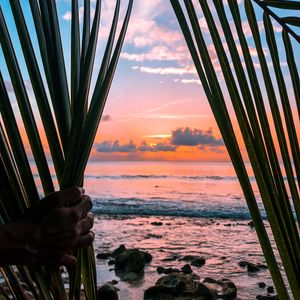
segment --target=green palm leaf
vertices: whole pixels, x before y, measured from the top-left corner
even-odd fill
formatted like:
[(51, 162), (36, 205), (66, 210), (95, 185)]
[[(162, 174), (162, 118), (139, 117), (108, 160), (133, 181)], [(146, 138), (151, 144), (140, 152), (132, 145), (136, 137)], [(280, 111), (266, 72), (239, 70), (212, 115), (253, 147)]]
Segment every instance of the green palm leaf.
[[(298, 95), (300, 85), (297, 66), (295, 62), (290, 36), (299, 41), (298, 35), (287, 25), (293, 23), (295, 19), (280, 17), (270, 10), (274, 7), (279, 8), (298, 9), (299, 1), (267, 1), (245, 0), (245, 9), (255, 45), (262, 75), (258, 74), (257, 68), (254, 64), (243, 28), (239, 6), (236, 0), (228, 1), (230, 14), (225, 9), (223, 1), (219, 0), (207, 1), (199, 1), (199, 5), (193, 4), (192, 0), (184, 0), (186, 13), (178, 0), (170, 0), (188, 46), (198, 74), (222, 135), (229, 154), (236, 171), (242, 188), (267, 262), (280, 299), (290, 299), (289, 291), (282, 277), (259, 211), (256, 202), (244, 165), (244, 161), (232, 127), (226, 102), (231, 102), (239, 125), (260, 193), (285, 271), (291, 292), (295, 300), (300, 297), (299, 271), (300, 247), (300, 242), (296, 219), (300, 220), (299, 179), (299, 146), (294, 117), (291, 106), (282, 69), (279, 60), (278, 48), (274, 36), (273, 26), (270, 20), (270, 16), (276, 20), (282, 27), (286, 53), (294, 94)], [(215, 71), (209, 55), (207, 41), (211, 39), (214, 46), (221, 71)], [(264, 12), (265, 31), (259, 32), (258, 23), (252, 2), (256, 3)], [(205, 39), (199, 24), (195, 8), (203, 14), (207, 23), (210, 39)], [(274, 74), (270, 73), (264, 50), (266, 46), (262, 44), (261, 35), (266, 34), (267, 46), (270, 52)], [(277, 137), (275, 138), (270, 126), (271, 122), (266, 107), (267, 100), (269, 103)], [(223, 80), (227, 87), (226, 91), (221, 89), (218, 80)], [(283, 115), (278, 105), (277, 94), (281, 98)], [(233, 24), (229, 21), (232, 16), (237, 38), (232, 33)], [(275, 93), (274, 76), (279, 93)], [(278, 143), (281, 152), (279, 156), (276, 149)], [(212, 4), (216, 11), (216, 15), (212, 15)], [(216, 26), (216, 18), (220, 23), (221, 27)], [(257, 76), (262, 76), (263, 82), (259, 81)], [(266, 91), (266, 95), (262, 94), (263, 86)], [(282, 158), (284, 169), (280, 168)], [(227, 41), (225, 46), (222, 36)], [(225, 96), (228, 92), (229, 100)], [(287, 184), (284, 182), (287, 175)]]
[[(134, 0), (129, 0), (127, 12), (119, 34), (116, 38), (121, 0), (117, 1), (111, 29), (101, 67), (98, 72), (95, 90), (90, 89), (94, 66), (101, 15), (101, 0), (97, 0), (94, 18), (91, 26), (90, 13), (90, 0), (84, 0), (84, 13), (82, 33), (82, 39), (80, 38), (79, 9), (77, 0), (72, 0), (71, 7), (72, 20), (71, 29), (71, 49), (70, 91), (68, 87), (61, 33), (59, 25), (55, 0), (29, 0), (30, 7), (33, 19), (43, 66), (38, 62), (32, 40), (29, 34), (23, 12), (22, 3), (11, 0), (10, 3), (27, 68), (49, 147), (60, 189), (82, 184), (84, 172), (109, 91), (126, 33)], [(0, 178), (4, 184), (0, 187), (0, 221), (3, 223), (18, 219), (27, 207), (40, 200), (18, 126), (5, 85), (3, 77), (0, 72), (0, 110), (2, 118), (0, 129)], [(92, 246), (77, 251), (78, 262), (75, 269), (70, 270), (70, 288), (68, 297), (58, 268), (43, 267), (35, 268), (19, 267), (19, 272), (35, 297), (41, 299), (79, 299), (83, 283), (86, 299), (96, 299), (96, 276), (94, 251)], [(55, 191), (48, 164), (24, 81), (12, 40), (0, 7), (0, 42), (13, 87), (34, 158), (45, 194)], [(2, 273), (16, 299), (26, 299), (13, 267), (2, 268)], [(89, 94), (93, 95), (89, 108), (88, 103)], [(81, 147), (75, 147), (80, 140)]]

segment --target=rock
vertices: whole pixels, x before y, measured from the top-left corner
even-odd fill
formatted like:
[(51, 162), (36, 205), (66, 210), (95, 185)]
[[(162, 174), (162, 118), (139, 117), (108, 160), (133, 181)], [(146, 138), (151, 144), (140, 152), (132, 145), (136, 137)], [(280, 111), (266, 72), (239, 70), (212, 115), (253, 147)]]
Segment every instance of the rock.
[(160, 266), (160, 267), (157, 268), (157, 273), (159, 274), (163, 274), (161, 273), (165, 274), (176, 273), (181, 272), (181, 270), (174, 268), (165, 268)]
[(170, 294), (168, 294), (168, 290), (162, 287), (157, 286), (153, 286), (149, 288), (144, 292), (144, 300), (173, 300), (174, 298), (174, 296)]
[(155, 238), (158, 239), (162, 238), (162, 235), (156, 234), (147, 234), (145, 237), (145, 239)]
[(204, 280), (204, 283), (216, 283), (218, 282), (214, 279), (210, 277), (206, 277)]
[(161, 260), (167, 262), (170, 261), (174, 261), (178, 259), (179, 257), (179, 255), (175, 254), (171, 256), (163, 259)]
[(253, 221), (250, 221), (247, 225), (251, 227), (252, 228), (254, 228), (254, 224)]
[(108, 265), (114, 265), (115, 264), (115, 260), (113, 259), (112, 259), (108, 261)]
[(185, 288), (186, 288), (187, 282), (186, 277), (180, 276), (180, 275), (176, 273), (172, 273), (161, 278), (157, 280), (156, 286), (159, 286), (168, 289), (169, 293), (175, 295)]
[(187, 256), (185, 256), (179, 260), (184, 261), (191, 261), (191, 265), (194, 266), (200, 267), (204, 265), (205, 263), (205, 258), (201, 256), (185, 255)]
[(224, 299), (235, 299), (237, 296), (237, 288), (236, 286), (231, 280), (227, 279), (222, 279), (222, 280), (217, 282), (222, 285), (222, 293), (221, 295), (217, 295)]
[(263, 264), (257, 264), (257, 268), (258, 267), (261, 269), (268, 269), (268, 266)]
[(272, 286), (268, 286), (267, 288), (267, 292), (270, 293), (274, 293), (274, 287)]
[(256, 265), (252, 263), (248, 262), (247, 267), (247, 271), (251, 273), (254, 273), (260, 271), (260, 268)]
[[(115, 256), (115, 271), (117, 275), (121, 277), (122, 280), (130, 281), (132, 281), (132, 279), (128, 280), (127, 276), (125, 275), (128, 273), (136, 273), (137, 277), (139, 277), (140, 278), (143, 274), (144, 269), (145, 265), (151, 261), (152, 259), (152, 255), (146, 252), (138, 250), (139, 249), (126, 249), (120, 252), (120, 254), (116, 255)], [(130, 279), (131, 278), (134, 276), (130, 275)]]
[(190, 274), (194, 271), (190, 268), (192, 267), (188, 264), (187, 264), (185, 265), (181, 268), (181, 269), (184, 274)]
[(97, 294), (97, 300), (118, 300), (118, 293), (117, 293), (119, 289), (114, 286), (115, 285), (109, 284), (108, 283), (103, 285), (98, 289)]
[(245, 267), (249, 264), (248, 263), (247, 261), (241, 261), (237, 263), (239, 264), (238, 265), (241, 267)]
[(127, 250), (125, 246), (126, 245), (121, 244), (123, 245), (121, 245), (116, 249), (112, 252), (111, 256), (114, 257), (114, 258)]
[(269, 295), (265, 296), (259, 295), (255, 297), (257, 298), (255, 299), (260, 300), (279, 300), (278, 296), (276, 295)]
[(99, 253), (96, 255), (97, 259), (107, 259), (113, 254), (109, 253)]
[(266, 286), (267, 285), (263, 282), (259, 282), (258, 284), (259, 288), (265, 288)]
[(133, 272), (129, 272), (127, 273), (123, 273), (121, 277), (122, 281), (129, 282), (139, 281), (143, 276), (144, 275), (143, 272), (137, 273)]
[(217, 291), (218, 297), (218, 298), (227, 299), (236, 299), (237, 295), (237, 290), (236, 286), (232, 281), (228, 279), (216, 280), (212, 278), (208, 277), (204, 279), (203, 283), (205, 283), (212, 291), (212, 289), (216, 291)]
[(164, 273), (165, 268), (161, 266), (158, 266), (156, 270), (158, 274), (160, 274)]
[(109, 282), (107, 282), (113, 285), (119, 284), (118, 283), (118, 281), (117, 280), (113, 280)]
[(194, 259), (193, 261), (192, 259), (191, 265), (193, 266), (200, 267), (204, 265), (205, 263), (205, 258), (201, 257)]
[(157, 226), (161, 226), (164, 224), (162, 222), (154, 221), (156, 222), (151, 222), (151, 225)]
[(212, 300), (216, 299), (216, 294), (203, 284), (198, 282), (193, 281), (190, 275), (186, 275), (182, 273), (172, 273), (162, 277), (157, 281), (155, 286), (150, 288), (145, 291), (144, 298), (146, 300), (160, 300), (189, 299), (193, 299)]

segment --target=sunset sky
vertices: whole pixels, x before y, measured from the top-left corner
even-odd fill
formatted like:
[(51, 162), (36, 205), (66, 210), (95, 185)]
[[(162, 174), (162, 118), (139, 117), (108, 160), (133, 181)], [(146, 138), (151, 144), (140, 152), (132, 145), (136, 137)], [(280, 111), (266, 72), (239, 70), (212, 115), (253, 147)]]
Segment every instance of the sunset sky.
[[(170, 3), (164, 0), (135, 1), (127, 35), (115, 77), (92, 153), (92, 159), (119, 160), (117, 159), (135, 160), (228, 160), (228, 156), (213, 116), (200, 83)], [(71, 8), (70, 0), (56, 0), (68, 73), (70, 68), (70, 44)], [(5, 15), (29, 92), (35, 113), (37, 111), (32, 90), (18, 41), (8, 1), (1, 1), (1, 6)], [(98, 45), (98, 54), (95, 63), (95, 70), (99, 69), (104, 42), (108, 32), (115, 1), (107, 0), (103, 2), (101, 24)], [(10, 81), (3, 57), (3, 53), (0, 50), (0, 64), (13, 105), (17, 109)], [(27, 0), (21, 0), (33, 41), (37, 45), (29, 7)], [(248, 24), (244, 21), (245, 30), (250, 47), (254, 44), (251, 38)], [(200, 13), (198, 21), (206, 33), (207, 27), (203, 17)], [(213, 47), (210, 45), (211, 56), (216, 67), (218, 66)], [(257, 61), (255, 48), (250, 48), (254, 61)], [(281, 62), (283, 67), (287, 68), (284, 56)], [(281, 35), (277, 27), (275, 25), (276, 34)], [(123, 17), (125, 9), (125, 4), (121, 12)], [(82, 1), (79, 8), (82, 15)], [(267, 47), (266, 56), (270, 60)], [(94, 8), (96, 1), (91, 1)], [(220, 83), (224, 84), (221, 76)], [(262, 30), (262, 21), (259, 26)]]

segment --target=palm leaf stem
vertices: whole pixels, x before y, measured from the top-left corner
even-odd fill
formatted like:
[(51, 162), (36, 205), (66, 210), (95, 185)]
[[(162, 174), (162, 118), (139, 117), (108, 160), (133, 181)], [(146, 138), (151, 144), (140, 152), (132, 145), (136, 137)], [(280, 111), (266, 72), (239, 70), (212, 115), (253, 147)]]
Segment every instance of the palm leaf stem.
[(62, 50), (61, 39), (59, 32), (59, 28), (55, 3), (52, 1), (46, 1), (40, 0), (39, 4), (42, 21), (45, 40), (46, 41), (49, 64), (50, 68), (49, 69), (51, 76), (51, 82), (53, 93), (52, 101), (60, 137), (65, 154), (67, 153), (71, 123), (71, 114), (69, 94), (66, 73), (64, 59)]
[[(260, 242), (264, 245), (263, 250), (269, 266), (272, 271), (272, 275), (278, 292), (282, 297), (289, 298), (276, 261), (274, 254), (258, 209), (248, 177), (243, 162), (232, 127), (230, 119), (225, 104), (222, 93), (203, 38), (197, 20), (191, 23), (194, 24), (194, 33), (196, 32), (197, 36), (196, 40), (198, 44), (200, 54), (202, 58), (204, 66), (206, 69), (206, 75), (204, 73), (202, 69), (198, 54), (195, 48), (193, 39), (191, 35), (182, 10), (178, 1), (171, 1), (178, 20), (186, 40), (204, 89), (206, 93), (223, 137), (238, 176), (256, 228)], [(212, 94), (205, 75), (211, 84), (215, 93)], [(191, 1), (187, 1), (186, 4), (192, 8), (193, 8)]]
[(63, 171), (64, 161), (63, 155), (51, 111), (48, 101), (41, 74), (39, 70), (37, 59), (36, 59), (31, 41), (23, 13), (19, 2), (10, 0), (15, 22), (18, 32), (21, 43), (22, 48), (25, 58), (32, 85), (35, 95), (41, 117), (49, 145), (50, 150), (53, 161), (58, 179), (60, 182), (62, 175)]
[[(248, 76), (252, 89), (255, 102), (262, 128), (264, 128), (263, 132), (266, 145), (276, 184), (281, 195), (285, 201), (289, 201), (284, 181), (283, 176), (277, 156), (276, 151), (272, 138), (272, 136), (265, 108), (261, 91), (260, 87), (251, 56), (245, 36), (242, 29), (242, 23), (237, 4), (235, 1), (231, 1), (229, 5), (233, 18), (237, 31), (243, 53), (245, 60), (246, 69), (249, 75)], [(293, 195), (294, 203), (297, 217), (300, 222), (300, 212), (299, 199), (297, 191)]]
[(22, 140), (13, 111), (4, 82), (1, 71), (0, 74), (0, 99), (1, 97), (0, 106), (0, 110), (5, 127), (9, 140), (14, 140), (11, 146), (18, 168), (26, 194), (26, 201), (31, 204), (39, 200), (39, 196), (30, 167), (28, 160)]
[(267, 14), (264, 12), (264, 23), (266, 30), (266, 37), (274, 67), (275, 74), (281, 99), (285, 120), (286, 125), (290, 143), (293, 159), (294, 164), (294, 168), (297, 174), (298, 182), (300, 182), (300, 152), (298, 140), (294, 123), (290, 104), (287, 90), (283, 75), (280, 66), (280, 61), (276, 43), (275, 36), (271, 21)]
[[(98, 0), (96, 4), (96, 9), (92, 29), (91, 35), (89, 41), (86, 57), (81, 71), (79, 76), (80, 80), (78, 92), (75, 99), (74, 99), (72, 124), (70, 136), (70, 143), (75, 144), (80, 139), (82, 132), (83, 125), (85, 121), (87, 108), (89, 91), (92, 75), (95, 54), (98, 37), (99, 28), (100, 22), (101, 6), (101, 2), (102, 1)], [(75, 171), (73, 167), (74, 163), (79, 155), (78, 147), (71, 147), (68, 152), (64, 174), (70, 178), (72, 177), (72, 172)]]
[(34, 116), (30, 104), (28, 96), (22, 76), (12, 44), (7, 28), (1, 8), (0, 9), (0, 40), (2, 48), (7, 65), (15, 92), (18, 103), (28, 137), (37, 166), (42, 182), (43, 187), (45, 194), (47, 194), (54, 191), (54, 187), (41, 141), (39, 135)]
[(271, 16), (281, 25), (283, 29), (289, 33), (300, 43), (300, 36), (290, 28), (282, 18), (281, 18), (270, 9), (269, 8), (267, 4), (260, 0), (251, 0), (253, 1), (259, 6), (263, 9), (264, 12)]
[[(286, 55), (287, 61), (291, 76), (294, 93), (298, 112), (299, 119), (300, 121), (300, 79), (298, 70), (296, 64), (294, 53), (289, 35), (285, 30), (282, 31), (283, 39), (286, 51)], [(298, 179), (298, 183), (300, 186), (300, 183)]]
[[(117, 64), (121, 51), (125, 36), (128, 26), (133, 4), (133, 0), (129, 0), (127, 11), (124, 20), (112, 57), (103, 82), (102, 83), (101, 79), (103, 75), (99, 73), (89, 109), (87, 116), (86, 121), (84, 125), (81, 145), (85, 145), (81, 153), (80, 158), (78, 165), (77, 171), (74, 178), (74, 182), (81, 182), (84, 172), (86, 164), (88, 160), (89, 156), (101, 117), (104, 107), (109, 91), (116, 68)], [(107, 43), (107, 50), (109, 45)]]
[(72, 0), (72, 16), (71, 23), (72, 21), (71, 28), (71, 111), (73, 114), (73, 118), (74, 118), (74, 113), (73, 113), (74, 107), (75, 98), (77, 97), (78, 88), (79, 86), (80, 64), (80, 35), (79, 20), (78, 1), (76, 0)]
[(81, 68), (83, 68), (83, 66), (86, 56), (88, 46), (90, 35), (90, 0), (84, 0), (84, 12), (83, 23), (82, 38), (81, 57)]

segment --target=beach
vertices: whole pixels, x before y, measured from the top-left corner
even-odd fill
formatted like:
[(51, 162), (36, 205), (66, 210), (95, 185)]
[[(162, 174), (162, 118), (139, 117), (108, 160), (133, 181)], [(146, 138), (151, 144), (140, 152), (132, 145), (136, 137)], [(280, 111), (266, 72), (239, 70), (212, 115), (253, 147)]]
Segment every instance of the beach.
[[(93, 211), (95, 215), (95, 254), (111, 252), (123, 244), (128, 249), (137, 249), (150, 253), (154, 259), (144, 267), (144, 276), (131, 282), (123, 281), (115, 274), (114, 265), (109, 265), (110, 258), (96, 260), (97, 270), (98, 286), (113, 280), (119, 281), (115, 286), (119, 289), (118, 295), (121, 300), (136, 300), (143, 299), (144, 291), (151, 286), (155, 285), (156, 281), (164, 275), (157, 272), (158, 267), (179, 269), (190, 262), (180, 261), (184, 255), (202, 256), (205, 260), (205, 264), (199, 267), (191, 266), (193, 272), (198, 276), (200, 283), (207, 277), (219, 280), (224, 278), (229, 279), (236, 285), (238, 299), (255, 299), (259, 295), (267, 295), (267, 288), (273, 285), (268, 269), (262, 268), (254, 272), (249, 272), (241, 262), (247, 262), (257, 265), (266, 265), (255, 231), (251, 225), (251, 218), (235, 172), (230, 162), (114, 162), (90, 161), (85, 172), (84, 188), (93, 200)], [(267, 229), (271, 236), (269, 227), (250, 166), (246, 165), (253, 188)], [(264, 288), (258, 287), (261, 282), (265, 284)]]
[[(122, 244), (129, 248), (136, 248), (149, 253), (153, 256), (152, 262), (145, 267), (144, 276), (131, 282), (124, 282), (115, 274), (114, 266), (108, 264), (109, 259), (97, 259), (97, 268), (98, 286), (116, 279), (119, 282), (115, 285), (120, 289), (119, 294), (119, 300), (134, 299), (143, 299), (144, 291), (155, 283), (163, 274), (157, 274), (157, 267), (172, 268), (182, 268), (186, 263), (179, 258), (187, 255), (204, 256), (205, 264), (200, 267), (192, 267), (193, 272), (200, 277), (200, 281), (208, 277), (218, 280), (225, 278), (234, 282), (237, 288), (238, 299), (248, 300), (255, 299), (257, 295), (267, 295), (267, 288), (273, 285), (268, 269), (262, 269), (257, 272), (248, 272), (247, 268), (238, 266), (241, 261), (247, 261), (257, 264), (266, 264), (253, 227), (249, 226), (248, 221), (242, 220), (175, 217), (131, 216), (114, 216), (102, 215), (95, 218), (95, 250), (96, 254), (111, 252)], [(257, 285), (261, 282), (265, 282), (266, 288), (261, 288)], [(178, 257), (174, 260), (168, 260), (173, 257)]]

